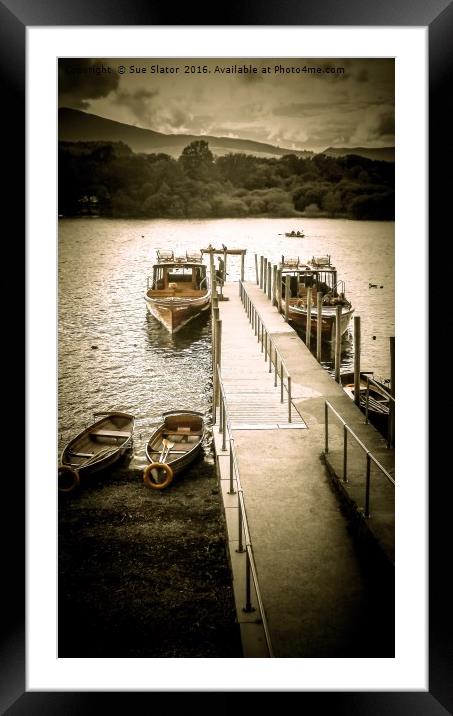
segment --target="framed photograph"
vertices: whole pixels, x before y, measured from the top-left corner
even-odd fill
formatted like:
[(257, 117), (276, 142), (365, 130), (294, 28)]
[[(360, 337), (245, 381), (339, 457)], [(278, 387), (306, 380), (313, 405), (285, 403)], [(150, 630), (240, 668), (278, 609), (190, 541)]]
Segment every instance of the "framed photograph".
[[(442, 713), (452, 705), (448, 658), (451, 645), (438, 551), (447, 552), (443, 530), (446, 504), (430, 486), (429, 632), (428, 636), (428, 476), (427, 407), (428, 284), (427, 280), (428, 64), (429, 59), (430, 179), (447, 120), (443, 112), (452, 22), (451, 7), (389, 10), (333, 8), (325, 26), (320, 7), (276, 18), (269, 8), (258, 21), (251, 8), (230, 25), (168, 24), (165, 12), (156, 20), (142, 10), (78, 8), (17, 8), (12, 1), (1, 8), (5, 83), (12, 104), (6, 127), (20, 136), (26, 95), (27, 172), (26, 245), (27, 285), (27, 416), (26, 525), (14, 511), (24, 497), (21, 484), (8, 485), (15, 550), (6, 556), (11, 617), (5, 632), (2, 708), (14, 715), (40, 709), (53, 713), (89, 706), (91, 692), (181, 692), (298, 691), (298, 698), (336, 701), (341, 712)], [(185, 634), (184, 599), (187, 577), (176, 557), (167, 565), (174, 592), (163, 586), (157, 593), (172, 608), (179, 641), (154, 650), (144, 643), (152, 610), (145, 612), (138, 573), (146, 569), (143, 523), (154, 545), (167, 528), (160, 489), (143, 514), (142, 479), (102, 485), (79, 507), (55, 494), (55, 459), (90, 414), (107, 403), (128, 415), (127, 395), (134, 395), (130, 412), (143, 417), (147, 410), (141, 390), (145, 373), (153, 415), (164, 413), (179, 369), (172, 356), (199, 347), (194, 365), (184, 367), (188, 385), (178, 389), (199, 415), (208, 413), (210, 381), (202, 379), (210, 328), (191, 316), (155, 315), (153, 291), (178, 291), (187, 278), (198, 302), (206, 279), (191, 250), (219, 246), (219, 257), (210, 253), (211, 267), (220, 258), (217, 274), (221, 298), (228, 298), (227, 275), (260, 284), (257, 256), (266, 253), (278, 265), (272, 237), (287, 234), (279, 245), (289, 257), (291, 240), (307, 240), (312, 254), (318, 253), (317, 230), (330, 249), (324, 222), (341, 247), (354, 243), (355, 224), (369, 222), (369, 247), (388, 245), (394, 267), (379, 269), (381, 257), (369, 250), (366, 287), (376, 304), (390, 300), (397, 321), (384, 329), (396, 335), (398, 392), (397, 485), (395, 565), (395, 632), (385, 633), (383, 614), (357, 621), (364, 630), (336, 652), (331, 643), (312, 650), (286, 648), (276, 634), (270, 653), (241, 653), (226, 624), (197, 651), (197, 628)], [(430, 200), (430, 232), (445, 216), (446, 188), (437, 181)], [(222, 622), (228, 589), (216, 587), (226, 574), (209, 575), (215, 621)], [(141, 453), (164, 463), (150, 436), (148, 424), (139, 417), (135, 427)], [(129, 302), (154, 260), (153, 281), (143, 288), (149, 312), (137, 317)], [(172, 500), (186, 508), (183, 530), (191, 535), (187, 506), (196, 500), (189, 482)], [(203, 544), (212, 569), (225, 569), (215, 561), (209, 516), (205, 516), (207, 529)], [(369, 336), (372, 356), (388, 371), (378, 332)], [(372, 601), (391, 620), (393, 612), (374, 583)], [(106, 456), (112, 458), (112, 431), (129, 429), (115, 418), (108, 427)], [(204, 503), (222, 498), (207, 475)], [(135, 625), (123, 616), (128, 596), (136, 600)], [(9, 166), (19, 172), (18, 140), (11, 144)], [(23, 199), (15, 189), (8, 198), (19, 217)], [(95, 420), (96, 444), (106, 436), (104, 418)], [(193, 622), (207, 631), (200, 598)], [(406, 312), (406, 299), (416, 291), (419, 310)], [(80, 440), (72, 451), (86, 460), (89, 444)], [(98, 575), (117, 564), (116, 582)], [(132, 475), (141, 475), (144, 466), (132, 455)], [(235, 258), (245, 231), (247, 255)], [(67, 464), (79, 481), (83, 463)], [(137, 487), (136, 506), (123, 485)], [(394, 165), (396, 213), (391, 212)], [(413, 410), (413, 382), (417, 381), (417, 412)], [(241, 631), (265, 620), (262, 612)], [(170, 264), (183, 251), (184, 267)], [(26, 585), (21, 561), (26, 546)], [(349, 297), (345, 286), (333, 298)], [(109, 238), (117, 232), (122, 241), (114, 245)], [(395, 280), (395, 294), (384, 291)], [(115, 540), (119, 521), (123, 537)], [(340, 90), (341, 74), (349, 77)]]

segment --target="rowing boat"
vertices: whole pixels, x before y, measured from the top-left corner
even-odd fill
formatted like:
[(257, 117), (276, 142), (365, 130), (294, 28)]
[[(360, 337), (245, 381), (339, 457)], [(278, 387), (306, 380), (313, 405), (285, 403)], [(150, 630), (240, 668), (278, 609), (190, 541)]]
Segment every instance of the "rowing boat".
[(81, 432), (68, 443), (64, 448), (61, 455), (61, 466), (59, 470), (59, 491), (64, 492), (70, 492), (76, 488), (82, 480), (93, 474), (107, 469), (119, 460), (131, 445), (135, 416), (121, 412), (110, 412), (108, 413), (95, 413), (94, 418), (100, 418)]
[(146, 468), (144, 474), (144, 481), (147, 486), (154, 489), (162, 489), (168, 486), (172, 481), (174, 476), (181, 472), (194, 461), (196, 457), (200, 454), (205, 433), (205, 426), (202, 413), (194, 411), (181, 410), (163, 413), (161, 422), (150, 437), (146, 447), (146, 457), (150, 464)]

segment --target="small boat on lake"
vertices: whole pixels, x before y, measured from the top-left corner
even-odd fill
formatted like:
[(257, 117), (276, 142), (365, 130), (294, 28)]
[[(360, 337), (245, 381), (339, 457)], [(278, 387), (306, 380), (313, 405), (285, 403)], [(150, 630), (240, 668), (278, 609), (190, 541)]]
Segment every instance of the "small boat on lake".
[(303, 231), (294, 231), (294, 230), (290, 232), (285, 232), (285, 236), (294, 238), (295, 237), (299, 238), (303, 238), (305, 235)]
[(147, 289), (144, 297), (149, 311), (157, 320), (161, 322), (170, 333), (174, 333), (179, 330), (191, 320), (209, 308), (211, 300), (211, 290), (208, 284), (207, 267), (202, 262), (201, 254), (190, 253), (186, 252), (185, 256), (175, 257), (174, 252), (157, 250), (157, 262), (153, 265), (152, 276), (148, 278)]
[(61, 457), (61, 466), (59, 470), (59, 491), (64, 492), (71, 492), (87, 477), (108, 468), (118, 461), (132, 444), (132, 437), (135, 419), (133, 415), (121, 412), (110, 412), (108, 413), (95, 413), (94, 418), (99, 417), (101, 418), (83, 430), (64, 447)]
[[(385, 432), (387, 428), (390, 410), (390, 404), (389, 391), (381, 384), (376, 381), (369, 382), (368, 395), (368, 416), (371, 422), (381, 431)], [(362, 412), (366, 413), (367, 397), (367, 378), (373, 379), (373, 372), (360, 372), (360, 389), (359, 406)], [(353, 401), (355, 397), (354, 372), (341, 374), (340, 377), (341, 383), (345, 391)]]
[(337, 279), (337, 270), (331, 263), (331, 256), (314, 257), (304, 262), (298, 258), (287, 258), (283, 256), (279, 267), (283, 281), (277, 291), (281, 290), (281, 299), (284, 306), (286, 291), (286, 281), (289, 281), (288, 317), (297, 325), (306, 329), (308, 312), (307, 301), (308, 288), (311, 292), (311, 335), (316, 338), (317, 330), (317, 296), (319, 292), (323, 294), (322, 306), (321, 335), (323, 340), (332, 340), (334, 336), (336, 323), (336, 307), (341, 305), (341, 313), (340, 330), (342, 335), (346, 332), (354, 309), (345, 296), (345, 281)]
[(194, 411), (181, 410), (166, 412), (162, 414), (163, 419), (150, 438), (146, 447), (146, 455), (149, 463), (144, 472), (144, 481), (147, 486), (154, 489), (163, 489), (171, 483), (174, 476), (178, 474), (191, 464), (201, 452), (206, 429), (202, 413)]

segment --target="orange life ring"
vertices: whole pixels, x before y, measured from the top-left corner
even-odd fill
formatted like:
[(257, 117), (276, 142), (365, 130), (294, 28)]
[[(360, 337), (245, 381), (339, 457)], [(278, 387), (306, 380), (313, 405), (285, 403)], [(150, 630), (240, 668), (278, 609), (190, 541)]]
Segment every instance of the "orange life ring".
[(73, 491), (80, 486), (80, 477), (79, 473), (76, 469), (69, 466), (64, 465), (59, 467), (58, 472), (58, 491), (64, 493), (68, 493)]
[[(164, 463), (159, 463), (154, 462), (147, 466), (144, 471), (143, 479), (147, 487), (160, 490), (165, 488), (170, 485), (173, 479), (173, 470), (168, 464)], [(151, 473), (153, 469), (163, 469), (166, 474), (166, 478), (163, 482), (159, 483), (154, 481)]]

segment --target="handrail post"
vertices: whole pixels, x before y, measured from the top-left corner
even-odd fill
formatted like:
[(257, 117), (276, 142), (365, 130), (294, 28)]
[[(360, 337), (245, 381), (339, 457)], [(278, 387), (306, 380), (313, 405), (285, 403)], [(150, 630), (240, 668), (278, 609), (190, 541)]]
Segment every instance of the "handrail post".
[(278, 356), (276, 347), (274, 347), (275, 370), (274, 373), (274, 387), (277, 387), (278, 383)]
[(325, 451), (326, 455), (329, 451), (328, 438), (328, 404), (326, 400), (325, 403)]
[(371, 467), (371, 462), (369, 450), (366, 455), (367, 464), (366, 467), (366, 483), (365, 506), (365, 517), (368, 518), (370, 517), (370, 511), (369, 507), (370, 503), (370, 489)]
[(281, 359), (280, 370), (281, 389), (281, 403), (283, 403), (284, 402), (283, 397), (284, 390), (283, 377), (283, 363)]
[(243, 533), (242, 514), (242, 510), (240, 498), (240, 494), (242, 493), (242, 490), (238, 490), (238, 547), (235, 551), (239, 553), (244, 553), (243, 542)]
[(221, 390), (220, 390), (219, 411), (219, 433), (223, 435), (224, 431), (224, 426), (223, 419), (224, 417), (222, 408), (223, 400), (223, 394)]
[(261, 353), (263, 353), (264, 347), (264, 340), (265, 328), (263, 323), (261, 320)]
[(264, 358), (267, 363), (268, 344), (268, 334), (266, 329), (265, 331), (264, 354)]
[(272, 339), (270, 335), (269, 338), (269, 345), (268, 349), (269, 363), (269, 372), (271, 375), (272, 371)]
[(235, 494), (234, 485), (233, 486), (234, 474), (234, 438), (230, 436), (229, 440), (230, 446), (230, 488), (228, 494)]
[(288, 373), (287, 379), (288, 383), (288, 422), (290, 423), (292, 422), (291, 407), (291, 377)]
[(222, 451), (225, 452), (226, 450), (226, 434), (227, 430), (226, 419), (226, 414), (225, 401), (223, 398), (222, 403), (222, 420), (223, 424), (222, 443)]
[(250, 561), (249, 550), (247, 547), (246, 552), (246, 603), (244, 608), (243, 606), (243, 612), (250, 612), (255, 611), (251, 603), (251, 590), (250, 567)]
[(343, 441), (344, 439), (343, 446), (343, 482), (347, 483), (348, 482), (347, 471), (347, 438), (348, 432), (346, 424), (344, 424), (343, 429)]

